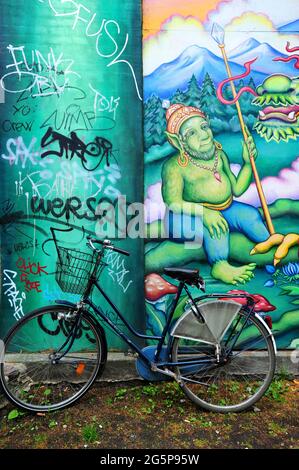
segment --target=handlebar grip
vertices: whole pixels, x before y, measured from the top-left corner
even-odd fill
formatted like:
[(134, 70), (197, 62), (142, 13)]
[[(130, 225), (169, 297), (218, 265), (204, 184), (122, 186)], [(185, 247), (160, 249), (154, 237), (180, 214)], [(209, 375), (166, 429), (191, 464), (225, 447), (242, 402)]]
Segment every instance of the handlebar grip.
[(91, 242), (94, 243), (104, 244), (104, 242), (103, 241), (96, 238), (90, 237), (92, 236), (87, 236), (86, 239)]
[[(112, 250), (124, 255), (129, 256), (130, 256), (130, 253), (128, 251), (118, 248), (114, 246), (110, 247), (111, 250), (112, 248)], [(109, 246), (108, 247), (109, 249)]]
[(102, 240), (88, 236), (87, 239), (88, 240), (92, 243), (97, 243), (103, 245), (107, 248), (117, 252), (124, 255), (129, 256), (130, 256), (130, 253), (127, 251), (114, 246), (114, 245), (106, 243)]

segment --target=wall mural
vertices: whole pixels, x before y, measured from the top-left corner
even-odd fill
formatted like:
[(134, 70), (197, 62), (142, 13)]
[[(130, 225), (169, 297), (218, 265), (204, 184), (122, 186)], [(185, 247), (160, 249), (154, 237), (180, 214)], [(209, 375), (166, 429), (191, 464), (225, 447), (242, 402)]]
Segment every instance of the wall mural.
[[(253, 0), (189, 0), (144, 0), (144, 91), (145, 195), (147, 238), (145, 247), (147, 330), (158, 335), (165, 320), (165, 311), (177, 288), (163, 273), (163, 266), (184, 266), (198, 268), (206, 279), (208, 292), (251, 292), (259, 301), (257, 306), (260, 313), (271, 312), (278, 348), (299, 348), (299, 76), (299, 13), (297, 0), (286, 0), (283, 10), (271, 0), (260, 2)], [(175, 320), (182, 312), (186, 302), (184, 298), (176, 309)], [(197, 245), (189, 243), (195, 233)]]
[[(118, 196), (125, 194), (128, 202), (142, 201), (143, 193), (142, 179), (138, 176), (143, 173), (142, 130), (141, 19), (141, 1), (127, 0), (125, 10), (119, 0), (110, 2), (47, 0), (19, 0), (3, 0), (1, 4), (0, 110), (1, 148), (0, 154), (1, 178), (0, 218), (1, 222), (1, 303), (0, 332), (1, 338), (9, 328), (31, 310), (60, 298), (75, 301), (78, 297), (73, 294), (63, 293), (55, 280), (57, 254), (53, 240), (53, 232), (62, 246), (87, 251), (84, 236), (98, 233), (102, 215), (99, 206), (115, 207)], [(105, 289), (113, 289), (116, 303), (122, 306), (132, 321), (142, 328), (144, 304), (142, 296), (137, 295), (143, 288), (143, 266), (135, 267), (143, 251), (142, 240), (127, 240), (118, 243), (134, 254), (128, 259), (114, 253), (109, 254), (104, 277)], [(108, 332), (108, 340), (113, 348), (121, 349), (124, 345)], [(38, 330), (34, 333), (38, 341)]]

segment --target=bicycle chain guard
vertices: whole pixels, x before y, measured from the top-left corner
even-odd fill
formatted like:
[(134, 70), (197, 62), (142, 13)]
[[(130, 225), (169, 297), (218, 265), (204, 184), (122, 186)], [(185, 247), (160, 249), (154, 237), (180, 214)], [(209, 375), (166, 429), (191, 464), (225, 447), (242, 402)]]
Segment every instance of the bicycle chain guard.
[[(168, 376), (161, 373), (152, 371), (148, 365), (139, 357), (136, 361), (136, 368), (139, 375), (144, 379), (150, 381), (168, 381), (172, 379)], [(142, 349), (143, 354), (151, 361), (154, 361), (154, 358), (156, 350), (156, 346), (148, 346)], [(160, 361), (168, 361), (167, 348), (168, 347), (164, 346), (161, 351), (160, 356)]]

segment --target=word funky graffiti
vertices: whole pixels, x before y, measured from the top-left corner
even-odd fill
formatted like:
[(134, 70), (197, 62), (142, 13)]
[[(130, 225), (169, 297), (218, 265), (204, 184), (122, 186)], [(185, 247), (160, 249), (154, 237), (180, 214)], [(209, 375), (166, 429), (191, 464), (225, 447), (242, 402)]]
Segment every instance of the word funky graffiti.
[[(44, 0), (39, 3), (47, 3), (56, 17), (73, 17), (72, 29), (74, 30), (79, 27), (80, 23), (84, 25), (86, 36), (95, 38), (95, 46), (98, 56), (107, 61), (107, 68), (119, 64), (124, 64), (129, 70), (134, 82), (138, 97), (142, 102), (142, 99), (137, 80), (135, 71), (131, 63), (123, 57), (127, 48), (129, 40), (129, 34), (122, 35), (122, 29), (117, 21), (110, 19), (101, 19), (99, 27), (94, 25), (97, 19), (97, 14), (94, 13), (81, 3), (72, 0), (65, 2), (65, 0)], [(120, 40), (123, 42), (119, 45)]]
[(26, 294), (24, 292), (20, 293), (13, 279), (17, 276), (17, 272), (5, 269), (4, 268), (3, 275), (3, 280), (4, 294), (7, 298), (10, 305), (13, 309), (13, 315), (17, 321), (24, 316), (23, 306), (23, 302), (26, 298)]
[(43, 55), (39, 50), (35, 49), (30, 51), (30, 60), (26, 57), (25, 46), (14, 47), (12, 44), (6, 47), (13, 61), (5, 67), (11, 70), (1, 78), (0, 85), (5, 91), (12, 93), (21, 93), (25, 91), (34, 91), (33, 96), (39, 97), (62, 93), (69, 82), (71, 75), (80, 76), (71, 69), (74, 62), (72, 59), (64, 59), (61, 52), (57, 57), (51, 47), (47, 55)]
[(50, 126), (41, 140), (41, 148), (52, 145), (53, 143), (57, 143), (59, 150), (49, 149), (41, 154), (41, 158), (53, 155), (60, 157), (60, 158), (64, 156), (67, 159), (72, 160), (74, 156), (79, 158), (84, 169), (88, 171), (93, 171), (98, 168), (104, 158), (105, 158), (107, 166), (112, 155), (112, 146), (111, 142), (104, 138), (100, 137), (95, 137), (94, 141), (85, 144), (77, 135), (73, 130), (70, 134), (69, 138), (55, 131)]
[(40, 288), (40, 281), (30, 280), (29, 275), (32, 280), (32, 276), (36, 276), (41, 277), (42, 274), (48, 275), (47, 270), (45, 272), (46, 266), (41, 266), (40, 263), (31, 262), (29, 257), (27, 261), (23, 258), (19, 257), (16, 263), (16, 267), (19, 269), (20, 275), (20, 281), (25, 284), (25, 289), (29, 292), (33, 290), (37, 292), (43, 292)]

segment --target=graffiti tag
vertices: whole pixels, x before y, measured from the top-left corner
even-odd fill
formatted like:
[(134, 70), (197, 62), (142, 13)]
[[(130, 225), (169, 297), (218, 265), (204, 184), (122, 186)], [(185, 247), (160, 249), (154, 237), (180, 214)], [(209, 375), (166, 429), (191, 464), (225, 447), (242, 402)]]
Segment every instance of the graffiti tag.
[(8, 299), (9, 304), (13, 309), (13, 315), (16, 320), (20, 320), (24, 316), (23, 307), (23, 302), (26, 298), (26, 294), (24, 292), (20, 293), (13, 279), (17, 276), (17, 272), (9, 270), (4, 269), (3, 273), (4, 277), (3, 287), (5, 287), (4, 294)]
[(51, 155), (57, 156), (61, 158), (64, 157), (67, 159), (72, 160), (74, 156), (79, 158), (84, 169), (88, 171), (93, 171), (97, 169), (105, 157), (106, 165), (109, 166), (111, 158), (113, 154), (112, 150), (113, 148), (110, 141), (102, 137), (96, 137), (93, 141), (86, 144), (77, 136), (76, 132), (72, 131), (69, 138), (55, 131), (50, 126), (42, 138), (41, 146), (43, 148), (56, 142), (58, 146), (58, 150), (50, 149), (41, 154), (41, 159)]

